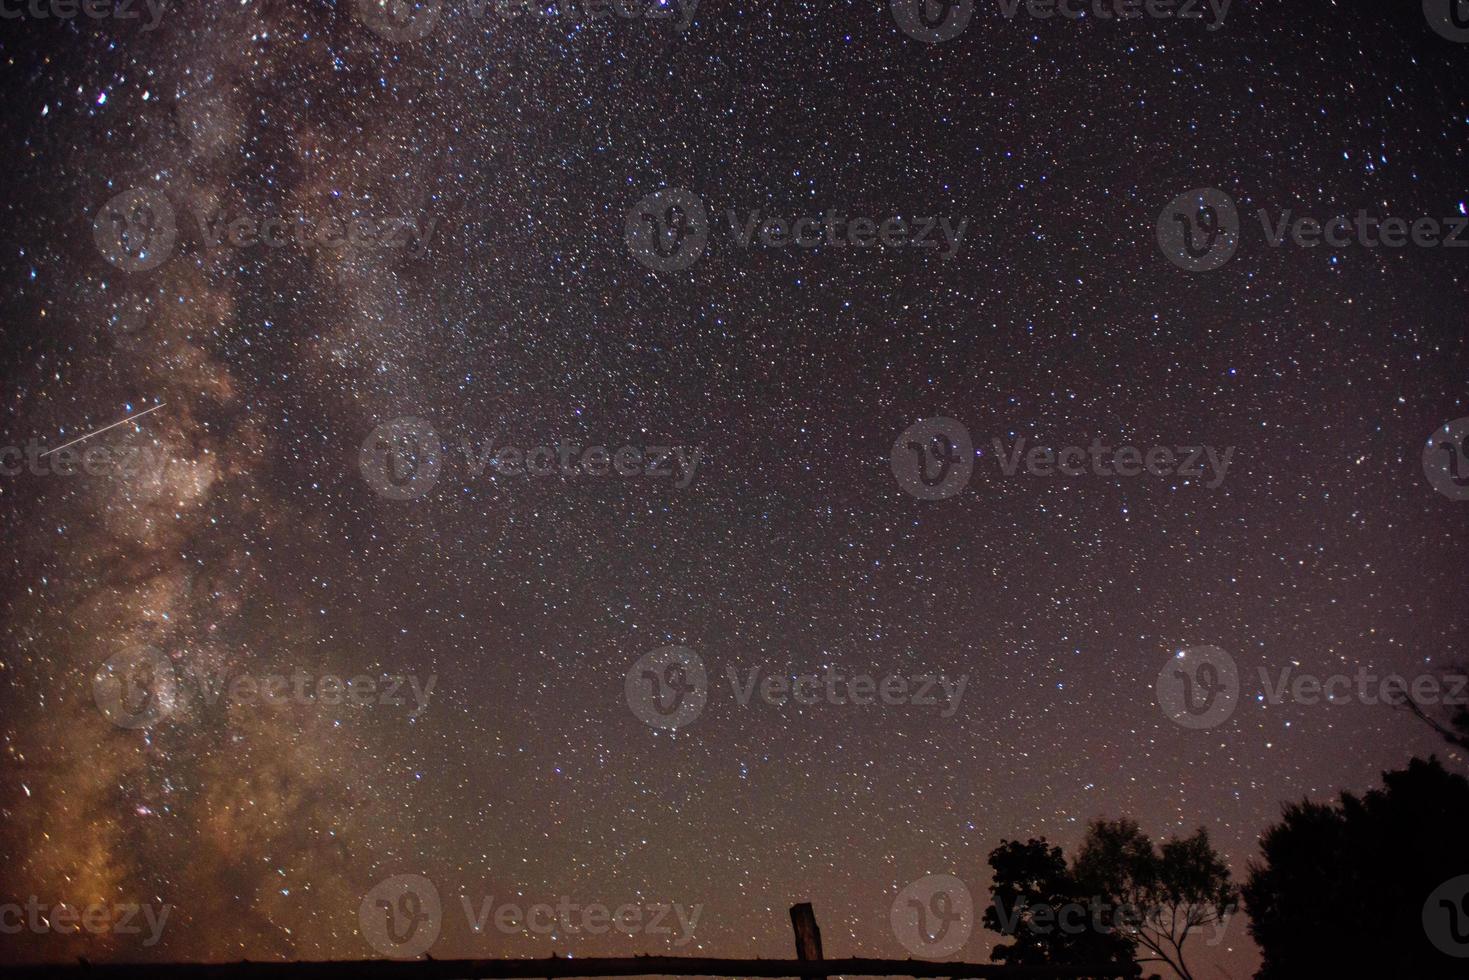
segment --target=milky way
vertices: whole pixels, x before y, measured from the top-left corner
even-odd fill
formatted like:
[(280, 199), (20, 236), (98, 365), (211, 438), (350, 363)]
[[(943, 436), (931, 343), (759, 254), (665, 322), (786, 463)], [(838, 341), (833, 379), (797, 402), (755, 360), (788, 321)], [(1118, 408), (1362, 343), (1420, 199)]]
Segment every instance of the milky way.
[[(432, 956), (788, 955), (788, 904), (813, 901), (828, 955), (915, 956), (889, 918), (897, 895), (925, 875), (955, 875), (983, 906), (999, 841), (1043, 835), (1071, 851), (1092, 817), (1130, 815), (1156, 838), (1206, 827), (1240, 878), (1282, 801), (1365, 789), (1416, 754), (1467, 764), (1406, 712), (1358, 698), (1332, 705), (1268, 697), (1259, 673), (1425, 675), (1464, 663), (1465, 481), (1436, 476), (1429, 436), (1469, 412), (1463, 250), (1269, 239), (1281, 216), (1461, 219), (1469, 209), (1469, 48), (1412, 2), (1381, 10), (1238, 3), (1186, 18), (1038, 17), (982, 2), (957, 34), (876, 0), (535, 8), (442, 0), (411, 17), (344, 0), (136, 5), (139, 18), (21, 15), (0, 24), (5, 80), (4, 321), (3, 650), (0, 660), (0, 901), (169, 905), (158, 943), (116, 932), (0, 935), (0, 960), (377, 957), (362, 907), (385, 878), (422, 875), (443, 900)], [(470, 908), (578, 903), (700, 910), (690, 934), (674, 930), (474, 928)], [(1241, 678), (1237, 705), (1211, 725), (1176, 724), (1158, 687), (1171, 658), (1195, 647), (1225, 651)], [(1174, 253), (1169, 208), (1238, 210), (1229, 253)], [(139, 662), (175, 681), (148, 719), (119, 718), (106, 678)], [(906, 465), (904, 432), (926, 446), (935, 420), (962, 455), (962, 482), (942, 488)], [(643, 669), (698, 696), (674, 722), (638, 702)], [(1242, 923), (1199, 958), (1243, 978), (1259, 960)], [(978, 928), (951, 956), (983, 961), (998, 938)], [(76, 445), (71, 474), (43, 452), (150, 409)], [(895, 680), (859, 705), (840, 676)], [(809, 704), (771, 695), (794, 677), (808, 677)], [(371, 697), (332, 696), (351, 678), (372, 679)], [(281, 698), (257, 690), (271, 676), (298, 685)]]

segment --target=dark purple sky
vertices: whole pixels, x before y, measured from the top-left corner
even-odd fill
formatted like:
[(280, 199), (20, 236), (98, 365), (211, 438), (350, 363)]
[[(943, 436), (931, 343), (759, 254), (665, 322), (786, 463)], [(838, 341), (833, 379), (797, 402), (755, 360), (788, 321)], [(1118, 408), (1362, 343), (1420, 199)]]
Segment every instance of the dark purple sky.
[[(961, 34), (931, 45), (908, 36), (877, 0), (705, 3), (682, 32), (673, 18), (512, 17), (449, 0), (422, 37), (383, 37), (343, 0), (176, 5), (157, 21), (21, 19), (0, 24), (5, 111), (3, 432), (4, 645), (0, 663), (0, 839), (5, 901), (173, 905), (158, 945), (120, 936), (0, 936), (0, 958), (374, 957), (358, 909), (376, 883), (406, 873), (433, 881), (444, 909), (434, 955), (789, 954), (788, 904), (813, 901), (829, 955), (909, 956), (889, 919), (900, 889), (932, 873), (957, 876), (984, 907), (992, 847), (1042, 834), (1072, 853), (1090, 818), (1129, 815), (1156, 839), (1206, 827), (1240, 879), (1282, 801), (1369, 789), (1383, 770), (1444, 747), (1405, 713), (1379, 705), (1270, 703), (1259, 674), (1435, 673), (1465, 660), (1462, 573), (1469, 503), (1433, 488), (1419, 459), (1432, 432), (1469, 412), (1465, 253), (1445, 248), (1269, 245), (1259, 215), (1461, 218), (1469, 207), (1469, 48), (1434, 33), (1417, 5), (1235, 3), (1225, 19), (1040, 20), (984, 3)], [(468, 928), (462, 905), (556, 902), (703, 908), (688, 944), (650, 928), (630, 936)], [(1024, 446), (1232, 447), (1224, 476), (1004, 473), (1001, 456)], [(745, 246), (728, 220), (826, 218), (968, 223), (952, 255), (917, 247)], [(831, 669), (873, 676), (968, 678), (958, 706), (768, 703), (739, 684)], [(1238, 207), (1238, 253), (1215, 272), (1179, 269), (1154, 233), (1171, 200), (1216, 187)], [(971, 480), (945, 500), (917, 500), (890, 462), (900, 433), (933, 417), (960, 422), (975, 451)], [(1213, 728), (1175, 724), (1154, 686), (1176, 652), (1219, 647), (1238, 667), (1238, 704)], [(630, 710), (627, 673), (647, 653), (670, 645), (691, 650), (707, 674), (702, 711), (672, 734)], [(707, 210), (706, 247), (689, 268), (655, 271), (625, 238), (630, 208), (665, 189), (686, 191)], [(114, 725), (92, 683), (99, 666), (155, 657), (181, 680), (165, 717), (139, 729)], [(624, 474), (473, 471), (486, 445), (527, 451), (561, 442), (635, 450)], [(130, 259), (106, 245), (109, 201), (135, 189), (173, 209), (174, 242)], [(375, 431), (399, 418), (441, 447), (403, 500), (374, 490)], [(195, 680), (300, 673), (317, 695), (271, 704), (239, 687), (211, 699)], [(402, 676), (406, 704), (329, 705), (322, 678)], [(1199, 975), (1247, 977), (1259, 959), (1241, 920), (1199, 958)], [(157, 405), (149, 416), (86, 439), (114, 469), (62, 475), (41, 452)], [(331, 218), (371, 221), (346, 244), (251, 238), (270, 216), (332, 234)], [(661, 446), (698, 452), (696, 468), (650, 473)], [(997, 937), (978, 927), (954, 957), (984, 960)], [(433, 679), (425, 709), (413, 715), (411, 686)]]

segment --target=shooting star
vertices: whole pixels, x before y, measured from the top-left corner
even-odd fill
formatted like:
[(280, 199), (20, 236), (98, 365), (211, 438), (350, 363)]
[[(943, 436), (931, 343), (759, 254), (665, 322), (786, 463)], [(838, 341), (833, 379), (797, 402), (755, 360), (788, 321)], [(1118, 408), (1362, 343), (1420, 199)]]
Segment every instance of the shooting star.
[(165, 402), (137, 413), (100, 429), (95, 430), (65, 444), (41, 454), (38, 458), (47, 456), (81, 442), (96, 435), (127, 423), (162, 408), (167, 406)]

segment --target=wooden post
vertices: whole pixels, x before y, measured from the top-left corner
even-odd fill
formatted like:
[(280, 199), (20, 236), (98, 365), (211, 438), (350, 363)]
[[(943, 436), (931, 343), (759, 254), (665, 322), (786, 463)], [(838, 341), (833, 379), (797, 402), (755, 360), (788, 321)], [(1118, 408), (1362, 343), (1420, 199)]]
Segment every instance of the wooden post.
[(816, 922), (812, 905), (808, 903), (800, 903), (790, 907), (790, 915), (794, 932), (797, 958), (802, 961), (820, 961), (824, 959), (819, 928)]

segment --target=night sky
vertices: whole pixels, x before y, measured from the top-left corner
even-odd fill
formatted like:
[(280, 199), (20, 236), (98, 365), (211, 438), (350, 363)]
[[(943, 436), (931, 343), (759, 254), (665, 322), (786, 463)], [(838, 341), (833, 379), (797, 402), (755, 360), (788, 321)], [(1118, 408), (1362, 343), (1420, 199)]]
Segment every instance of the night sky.
[[(1466, 496), (1437, 489), (1422, 460), (1431, 434), (1469, 413), (1466, 250), (1269, 244), (1257, 215), (1463, 217), (1469, 209), (1469, 45), (1440, 36), (1418, 3), (1233, 2), (1225, 19), (1038, 19), (985, 0), (956, 37), (921, 41), (879, 0), (705, 0), (682, 31), (679, 17), (520, 16), (450, 0), (406, 32), (350, 0), (197, 0), (137, 20), (21, 17), (0, 23), (5, 175), (0, 192), (0, 306), (4, 351), (0, 549), (0, 900), (171, 904), (160, 943), (123, 935), (0, 935), (0, 960), (376, 957), (358, 909), (379, 881), (414, 874), (434, 882), (445, 912), (432, 956), (791, 955), (789, 904), (812, 901), (829, 955), (909, 956), (889, 917), (901, 889), (932, 873), (959, 877), (982, 910), (999, 841), (1043, 835), (1072, 853), (1091, 817), (1130, 815), (1155, 839), (1205, 826), (1240, 880), (1282, 801), (1368, 789), (1415, 754), (1466, 764), (1402, 709), (1262, 701), (1259, 672), (1423, 674), (1465, 661)], [(692, 937), (469, 929), (461, 904), (559, 902), (703, 907)], [(1005, 474), (1006, 452), (1024, 446), (1233, 447), (1224, 474)], [(968, 679), (958, 705), (740, 702), (747, 679), (827, 673)], [(1238, 705), (1213, 728), (1174, 723), (1154, 687), (1172, 657), (1198, 646), (1227, 651), (1240, 675)], [(1237, 253), (1211, 272), (1183, 269), (1158, 238), (1172, 201), (1212, 187), (1238, 206)], [(937, 247), (857, 245), (821, 231), (814, 248), (739, 241), (753, 211), (764, 217), (931, 222)], [(190, 678), (289, 675), (433, 682), (421, 712), (407, 681), (393, 699), (204, 697)], [(949, 418), (968, 483), (924, 500), (900, 435)], [(136, 728), (106, 709), (106, 670), (150, 660), (182, 679)], [(607, 446), (601, 474), (478, 466), (484, 448), (558, 446)], [(682, 725), (651, 725), (636, 696), (647, 667), (703, 701)], [(1198, 960), (1207, 976), (1248, 977), (1259, 961), (1242, 919)], [(363, 219), (365, 233), (259, 243), (229, 222), (273, 217), (319, 230)], [(153, 408), (74, 447), (122, 465), (69, 474), (19, 461)], [(174, 241), (115, 234), (140, 198)], [(954, 958), (984, 961), (998, 937), (977, 927)], [(661, 269), (680, 232), (707, 246)], [(679, 200), (672, 231), (637, 210)]]

